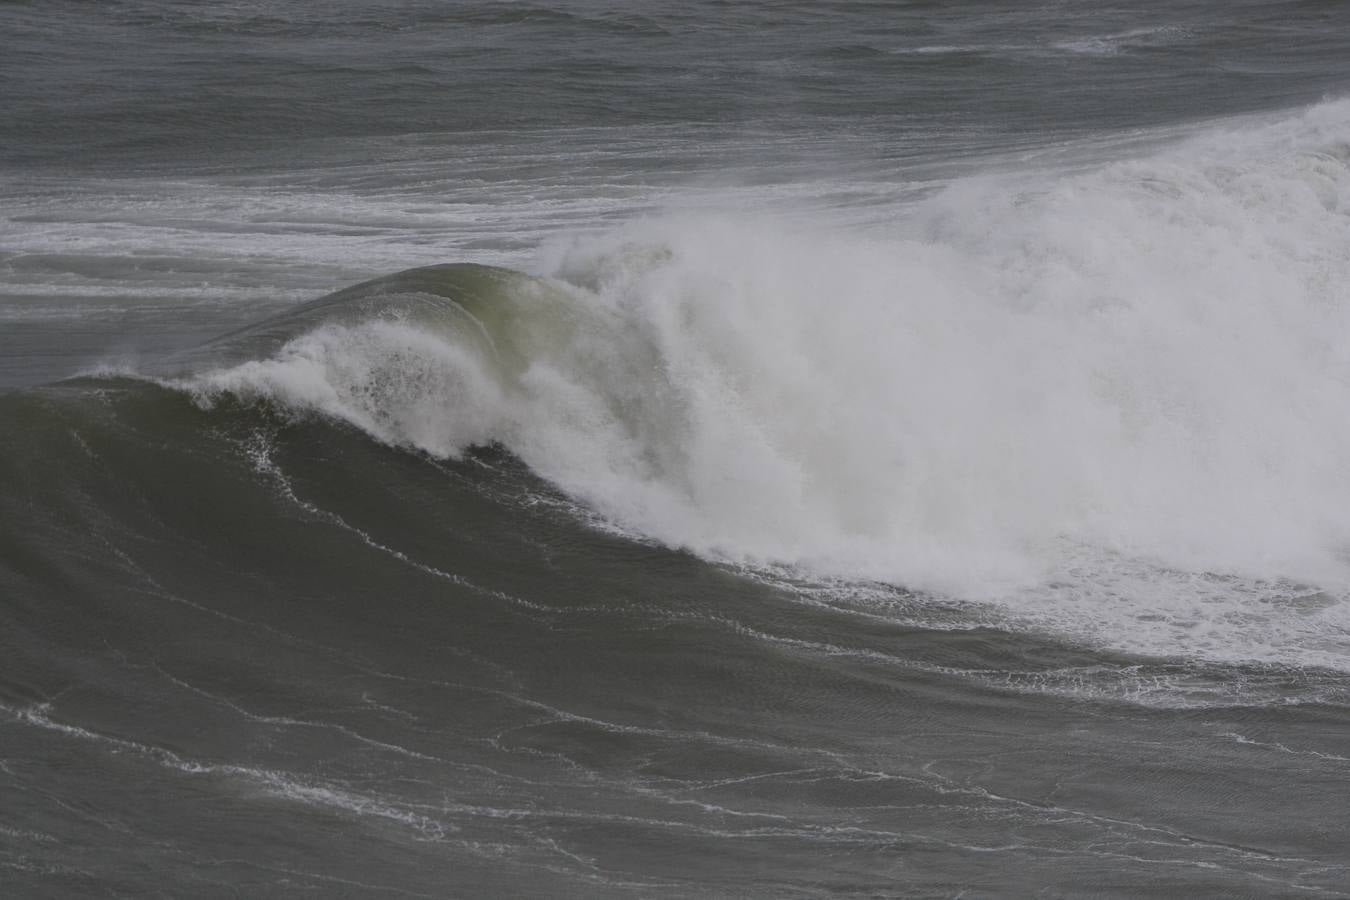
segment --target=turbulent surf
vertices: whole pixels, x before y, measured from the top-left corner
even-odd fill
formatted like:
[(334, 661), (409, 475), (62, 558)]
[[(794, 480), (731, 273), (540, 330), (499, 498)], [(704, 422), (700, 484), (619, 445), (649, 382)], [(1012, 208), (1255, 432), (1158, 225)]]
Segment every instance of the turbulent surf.
[[(922, 4), (714, 4), (640, 15), (607, 5), (245, 6), (209, 11), (169, 0), (103, 4), (78, 28), (24, 3), (7, 11), (9, 126), (0, 141), (0, 881), (13, 896), (835, 897), (946, 896), (1348, 896), (1343, 786), (1350, 755), (1350, 141), (1342, 10), (1312, 3), (1175, 4), (1147, 11)], [(143, 51), (103, 69), (113, 37)]]

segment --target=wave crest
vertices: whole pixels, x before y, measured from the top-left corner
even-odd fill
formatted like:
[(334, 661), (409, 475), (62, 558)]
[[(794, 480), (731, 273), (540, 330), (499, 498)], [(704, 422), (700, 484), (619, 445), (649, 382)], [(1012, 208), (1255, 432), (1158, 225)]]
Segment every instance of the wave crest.
[[(1350, 104), (1330, 103), (1283, 123), (1226, 127), (1157, 155), (1038, 182), (985, 179), (960, 182), (897, 227), (910, 237), (804, 232), (744, 218), (663, 219), (561, 247), (547, 265), (558, 281), (468, 266), (417, 270), (316, 304), (327, 318), (268, 357), (210, 371), (182, 383), (206, 401), (225, 391), (337, 416), (385, 441), (452, 456), (471, 444), (499, 441), (540, 473), (629, 529), (714, 558), (777, 563), (1009, 604), (1033, 621), (1142, 651), (1329, 659), (1350, 655), (1350, 505), (1349, 334)], [(1278, 584), (1282, 595), (1316, 584), (1317, 605), (1270, 604), (1259, 585)]]

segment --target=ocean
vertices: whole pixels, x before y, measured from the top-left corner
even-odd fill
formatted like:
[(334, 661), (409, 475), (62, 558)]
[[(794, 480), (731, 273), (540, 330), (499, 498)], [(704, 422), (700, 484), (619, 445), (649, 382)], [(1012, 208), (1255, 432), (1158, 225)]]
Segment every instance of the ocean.
[(0, 895), (17, 898), (140, 897), (713, 898), (1350, 897), (1350, 4), (1318, 0), (1049, 0), (769, 0), (620, 3), (603, 0), (231, 0), (0, 2)]

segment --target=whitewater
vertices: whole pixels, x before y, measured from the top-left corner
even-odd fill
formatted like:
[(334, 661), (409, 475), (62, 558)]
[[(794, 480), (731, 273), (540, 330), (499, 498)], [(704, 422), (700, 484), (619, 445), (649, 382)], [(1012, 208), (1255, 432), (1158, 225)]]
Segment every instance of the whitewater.
[(21, 0), (0, 6), (0, 892), (6, 897), (545, 897), (560, 900), (1350, 897), (1345, 788), (1350, 749), (1350, 81), (1350, 5), (1317, 0), (964, 2), (693, 0), (667, 7), (600, 1), (113, 0), (72, 9)]
[(309, 329), (269, 356), (179, 381), (205, 404), (226, 393), (337, 417), (388, 443), (455, 458), (470, 446), (498, 443), (617, 527), (718, 561), (890, 584), (993, 607), (1007, 621), (1141, 654), (1347, 667), (1350, 649), (1350, 421), (1341, 414), (1350, 395), (1349, 306), (1350, 102), (1335, 100), (1293, 114), (1217, 122), (1144, 156), (1050, 175), (1033, 169), (957, 180), (882, 229), (844, 228), (729, 211), (667, 213), (547, 245), (532, 268), (539, 278), (508, 283), (498, 324), (456, 321), (439, 329), (394, 313)]

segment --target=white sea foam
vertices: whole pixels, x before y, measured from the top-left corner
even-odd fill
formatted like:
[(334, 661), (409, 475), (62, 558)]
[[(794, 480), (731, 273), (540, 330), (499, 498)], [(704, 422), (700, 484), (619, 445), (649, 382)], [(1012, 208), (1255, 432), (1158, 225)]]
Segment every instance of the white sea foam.
[(1138, 652), (1350, 666), (1350, 136), (1350, 101), (1332, 101), (1279, 121), (1227, 123), (1158, 154), (1053, 178), (961, 180), (919, 209), (902, 208), (888, 233), (813, 232), (746, 215), (655, 218), (548, 248), (539, 268), (572, 285), (575, 328), (560, 335), (553, 317), (516, 321), (512, 338), (532, 362), (522, 373), (507, 373), (469, 344), (398, 321), (324, 327), (291, 343), (277, 357), (200, 377), (191, 386), (206, 400), (223, 391), (268, 397), (349, 421), (383, 440), (449, 456), (485, 440), (500, 440), (538, 471), (624, 527), (714, 558), (796, 565), (807, 571), (881, 580), (1000, 606), (1021, 622)]
[(1144, 27), (1116, 33), (1086, 37), (1054, 43), (1055, 48), (1073, 53), (1095, 56), (1114, 56), (1131, 49), (1166, 47), (1191, 40), (1195, 35), (1190, 29), (1171, 25)]

